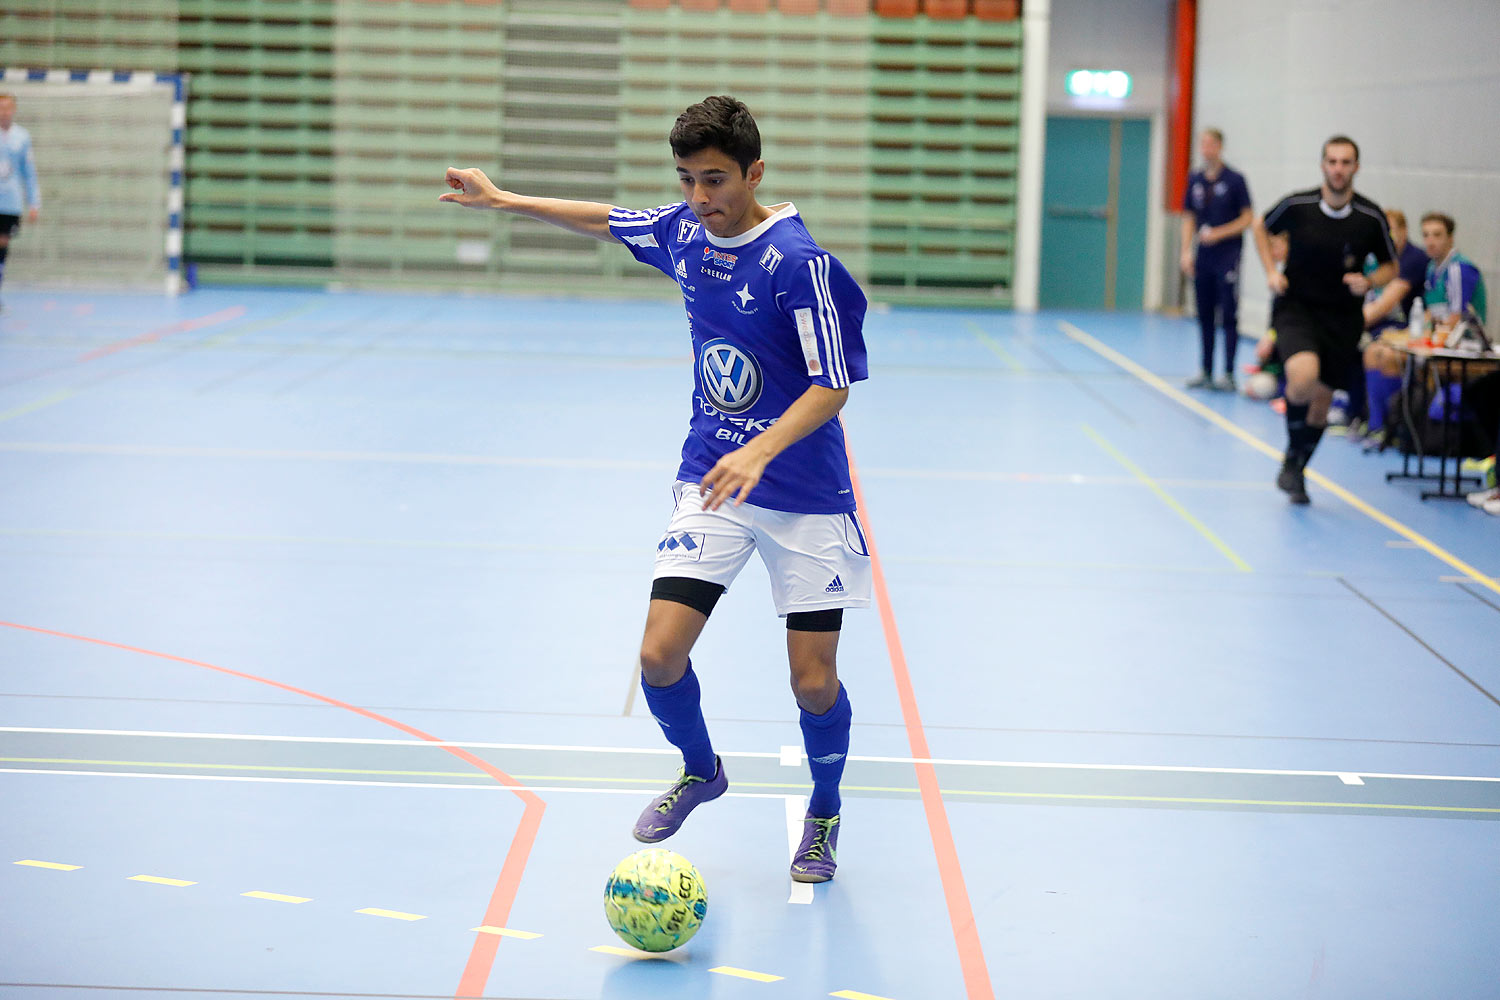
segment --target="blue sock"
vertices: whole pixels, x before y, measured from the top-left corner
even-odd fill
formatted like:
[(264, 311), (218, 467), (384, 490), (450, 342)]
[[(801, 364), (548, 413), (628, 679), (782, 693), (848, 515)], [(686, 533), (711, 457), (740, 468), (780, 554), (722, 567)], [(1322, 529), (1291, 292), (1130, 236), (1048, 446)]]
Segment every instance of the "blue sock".
[(701, 710), (701, 690), (690, 660), (686, 672), (677, 683), (663, 687), (652, 687), (642, 678), (641, 685), (649, 711), (659, 724), (666, 739), (682, 752), (686, 774), (706, 779), (714, 778), (717, 769), (716, 758)]
[(1366, 376), (1369, 417), (1369, 431), (1372, 433), (1383, 429), (1387, 415), (1387, 404), (1392, 394), (1400, 388), (1402, 383), (1401, 376), (1389, 376), (1377, 371), (1367, 371)]
[(801, 709), (800, 724), (804, 738), (804, 745), (814, 786), (809, 803), (809, 814), (826, 818), (839, 814), (841, 806), (839, 787), (849, 746), (852, 711), (846, 691), (841, 684), (837, 701), (827, 712), (818, 716)]

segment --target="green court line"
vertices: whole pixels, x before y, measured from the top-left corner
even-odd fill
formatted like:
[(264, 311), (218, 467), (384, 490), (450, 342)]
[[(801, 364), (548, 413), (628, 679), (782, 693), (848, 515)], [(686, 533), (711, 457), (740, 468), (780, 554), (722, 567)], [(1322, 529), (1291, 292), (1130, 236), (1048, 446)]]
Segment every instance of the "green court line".
[(1120, 465), (1129, 471), (1161, 500), (1203, 536), (1241, 572), (1251, 572), (1251, 568), (1241, 557), (1210, 529), (1190, 512), (1143, 470), (1088, 424), (1081, 424), (1083, 431)]
[(1022, 372), (1026, 370), (1019, 360), (1001, 345), (999, 341), (987, 333), (974, 322), (970, 320), (965, 324), (972, 329), (980, 342), (1005, 363), (1011, 371)]
[(71, 398), (78, 394), (76, 390), (69, 389), (60, 391), (49, 396), (0, 413), (0, 422), (4, 422), (18, 417), (26, 415)]
[[(1291, 808), (1366, 809), (1472, 814), (1500, 814), (1500, 807), (1472, 807), (1390, 803), (1247, 799), (1212, 797), (1133, 795), (1125, 794), (1004, 791), (944, 788), (939, 791), (945, 795), (997, 798), (1201, 805), (1249, 806)], [(97, 760), (56, 758), (0, 757), (0, 762), (11, 763), (64, 764), (166, 768), (339, 774), (373, 776), (440, 777), (472, 779), (479, 783), (489, 781), (488, 776), (469, 772), (418, 771), (262, 765)], [(637, 784), (650, 787), (660, 783), (660, 778), (535, 775), (515, 774), (516, 780), (537, 782), (552, 781)], [(920, 790), (914, 786), (871, 786), (846, 784), (841, 787), (847, 792), (918, 795)], [(811, 783), (735, 781), (734, 787), (804, 791), (812, 787)]]

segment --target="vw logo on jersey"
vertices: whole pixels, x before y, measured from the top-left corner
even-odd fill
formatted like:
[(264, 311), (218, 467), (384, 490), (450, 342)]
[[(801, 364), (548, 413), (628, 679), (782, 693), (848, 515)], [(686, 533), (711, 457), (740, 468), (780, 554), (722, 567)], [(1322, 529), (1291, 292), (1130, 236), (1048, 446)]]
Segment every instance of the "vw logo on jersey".
[(752, 407), (762, 393), (763, 381), (761, 370), (754, 357), (719, 337), (704, 344), (699, 367), (700, 383), (705, 394), (715, 407), (726, 413), (740, 413)]

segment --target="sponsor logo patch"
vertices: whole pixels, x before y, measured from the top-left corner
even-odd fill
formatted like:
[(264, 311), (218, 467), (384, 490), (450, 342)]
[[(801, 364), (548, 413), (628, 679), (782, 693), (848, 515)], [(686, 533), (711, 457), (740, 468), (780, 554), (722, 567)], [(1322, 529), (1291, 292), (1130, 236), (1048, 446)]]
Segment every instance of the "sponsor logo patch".
[(676, 240), (679, 244), (691, 242), (697, 235), (701, 227), (699, 223), (686, 220), (679, 220), (679, 225)]
[(737, 255), (717, 250), (710, 246), (706, 246), (703, 252), (703, 262), (727, 271), (732, 270), (737, 262)]
[(679, 531), (669, 533), (662, 538), (657, 547), (657, 551), (661, 555), (675, 558), (695, 561), (701, 558), (705, 536), (701, 533)]
[(783, 257), (780, 251), (772, 245), (768, 245), (759, 262), (760, 266), (764, 268), (767, 272), (773, 274)]
[(795, 308), (794, 313), (799, 339), (806, 364), (806, 368), (808, 376), (816, 376), (822, 374), (822, 368), (818, 350), (812, 308)]
[(762, 392), (762, 374), (756, 358), (721, 338), (715, 338), (704, 345), (699, 365), (699, 377), (704, 394), (718, 410), (727, 413), (740, 413), (752, 408)]

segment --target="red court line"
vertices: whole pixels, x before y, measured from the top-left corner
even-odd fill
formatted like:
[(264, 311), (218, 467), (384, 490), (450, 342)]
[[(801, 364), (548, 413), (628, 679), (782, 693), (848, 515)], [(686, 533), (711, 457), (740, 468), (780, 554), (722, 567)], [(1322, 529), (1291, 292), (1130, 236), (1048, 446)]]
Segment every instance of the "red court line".
[(186, 332), (238, 318), (247, 312), (246, 305), (236, 305), (197, 318), (179, 321), (133, 337), (120, 340), (82, 355), (78, 358), (78, 362), (87, 362), (143, 344), (153, 342), (175, 333)]
[[(545, 808), (544, 801), (509, 775), (463, 748), (444, 746), (444, 750), (471, 765), (514, 792), (526, 806), (488, 905), (482, 925), (505, 927)], [(206, 669), (293, 693), (349, 711), (427, 742), (442, 743), (441, 739), (394, 719), (331, 697), (271, 679), (188, 658), (105, 640), (10, 622), (0, 621), (3, 627), (98, 645)], [(477, 934), (454, 998), (477, 997), (482, 995), (492, 969), (499, 943), (498, 935)]]
[[(914, 764), (921, 797), (940, 874), (968, 1000), (993, 1000), (994, 995), (969, 897), (934, 766), (929, 763)], [(874, 590), (912, 756), (922, 761), (931, 757), (874, 537), (874, 533), (846, 431), (846, 448), (854, 493), (864, 524), (864, 536), (871, 560)]]

